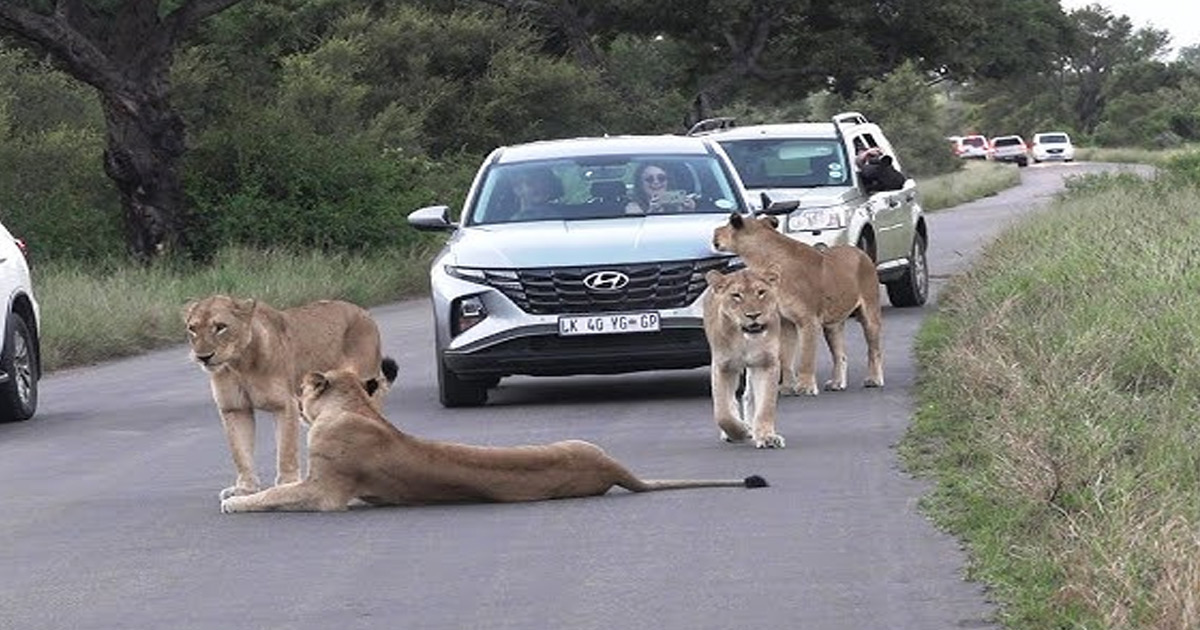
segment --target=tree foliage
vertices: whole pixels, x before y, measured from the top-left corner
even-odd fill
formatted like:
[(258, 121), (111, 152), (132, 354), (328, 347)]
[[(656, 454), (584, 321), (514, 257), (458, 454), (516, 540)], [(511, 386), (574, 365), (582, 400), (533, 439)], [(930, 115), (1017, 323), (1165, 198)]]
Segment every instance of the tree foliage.
[[(1185, 49), (1175, 63), (1161, 60), (1165, 33), (1133, 29), (1128, 20), (1095, 5), (1066, 15), (1055, 0), (940, 0), (881, 2), (862, 0), (414, 0), (397, 4), (378, 0), (58, 0), (0, 2), (0, 42), (0, 163), (13, 186), (0, 193), (0, 214), (35, 242), (56, 242), (55, 255), (89, 257), (119, 251), (122, 237), (134, 251), (157, 251), (162, 226), (178, 228), (187, 253), (201, 259), (228, 243), (346, 250), (425, 243), (403, 224), (407, 211), (432, 203), (458, 204), (479, 160), (497, 145), (545, 138), (612, 133), (678, 133), (698, 117), (736, 114), (744, 123), (826, 118), (840, 109), (857, 108), (885, 126), (911, 172), (920, 176), (958, 166), (945, 149), (944, 136), (973, 130), (992, 135), (1065, 129), (1087, 142), (1166, 144), (1197, 139), (1199, 54)], [(150, 117), (128, 117), (129, 94)]]

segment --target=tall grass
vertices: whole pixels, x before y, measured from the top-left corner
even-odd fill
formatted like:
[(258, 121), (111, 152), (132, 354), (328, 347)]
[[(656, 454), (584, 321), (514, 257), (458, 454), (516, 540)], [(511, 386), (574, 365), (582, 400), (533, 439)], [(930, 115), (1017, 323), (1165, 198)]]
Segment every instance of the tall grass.
[(938, 522), (965, 539), (972, 552), (974, 576), (991, 585), (1008, 628), (1110, 628), (1173, 629), (1200, 628), (1200, 325), (1200, 189), (1125, 179), (1117, 185), (1084, 185), (989, 246), (972, 272), (955, 279), (942, 295), (938, 312), (923, 329), (917, 344), (921, 369), (918, 414), (901, 447), (910, 469), (935, 475), (938, 484), (925, 506)]
[(344, 299), (365, 306), (378, 305), (428, 290), (428, 262), (433, 250), (418, 248), (408, 252), (391, 251), (357, 256), (256, 250), (237, 248), (223, 251), (209, 267), (181, 271), (170, 266), (150, 267), (119, 265), (85, 269), (73, 263), (34, 265), (35, 285), (41, 306), (43, 362), (47, 371), (108, 360), (183, 341), (182, 313), (185, 303), (217, 292), (260, 299), (280, 309), (318, 299)]
[(986, 161), (976, 161), (972, 160), (964, 164), (962, 169), (954, 172), (918, 180), (918, 189), (921, 195), (922, 206), (925, 210), (930, 211), (958, 205), (975, 199), (996, 194), (1002, 190), (1020, 184), (1020, 174), (1017, 166)]
[(1134, 147), (1076, 147), (1076, 160), (1083, 161), (1129, 163), (1136, 163), (1162, 166), (1173, 158), (1197, 151), (1197, 146), (1191, 145), (1172, 149), (1149, 149)]

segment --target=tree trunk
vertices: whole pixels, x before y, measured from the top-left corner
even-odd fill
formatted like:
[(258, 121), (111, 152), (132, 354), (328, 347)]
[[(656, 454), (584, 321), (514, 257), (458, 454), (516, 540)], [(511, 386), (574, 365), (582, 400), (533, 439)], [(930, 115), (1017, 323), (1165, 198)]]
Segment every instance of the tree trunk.
[(184, 152), (185, 127), (180, 117), (170, 106), (165, 96), (141, 92), (130, 98), (120, 99), (102, 93), (102, 101), (107, 123), (107, 144), (104, 154), (105, 173), (115, 182), (121, 197), (127, 241), (135, 258), (147, 261), (186, 245), (185, 239), (188, 223), (180, 176), (180, 166)]

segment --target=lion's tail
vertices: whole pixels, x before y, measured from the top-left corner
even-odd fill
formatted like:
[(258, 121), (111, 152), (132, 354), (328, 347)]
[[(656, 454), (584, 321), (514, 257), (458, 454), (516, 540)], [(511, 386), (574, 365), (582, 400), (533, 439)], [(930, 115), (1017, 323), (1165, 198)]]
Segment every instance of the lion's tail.
[(392, 357), (384, 357), (381, 362), (381, 372), (389, 384), (394, 383), (398, 375), (398, 364)]
[(640, 480), (636, 483), (632, 483), (628, 485), (620, 484), (625, 489), (635, 492), (641, 492), (663, 490), (714, 487), (742, 487), (751, 489), (756, 488), (768, 487), (769, 483), (761, 475), (752, 475), (740, 480), (735, 479), (713, 480)]

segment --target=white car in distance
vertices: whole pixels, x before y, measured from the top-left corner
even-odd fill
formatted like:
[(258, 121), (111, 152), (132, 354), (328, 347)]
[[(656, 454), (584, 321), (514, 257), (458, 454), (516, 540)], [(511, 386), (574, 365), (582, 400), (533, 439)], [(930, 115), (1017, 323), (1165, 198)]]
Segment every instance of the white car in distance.
[(1069, 162), (1075, 159), (1075, 149), (1068, 134), (1064, 132), (1044, 132), (1033, 135), (1031, 153), (1035, 163), (1053, 160), (1059, 160)]

